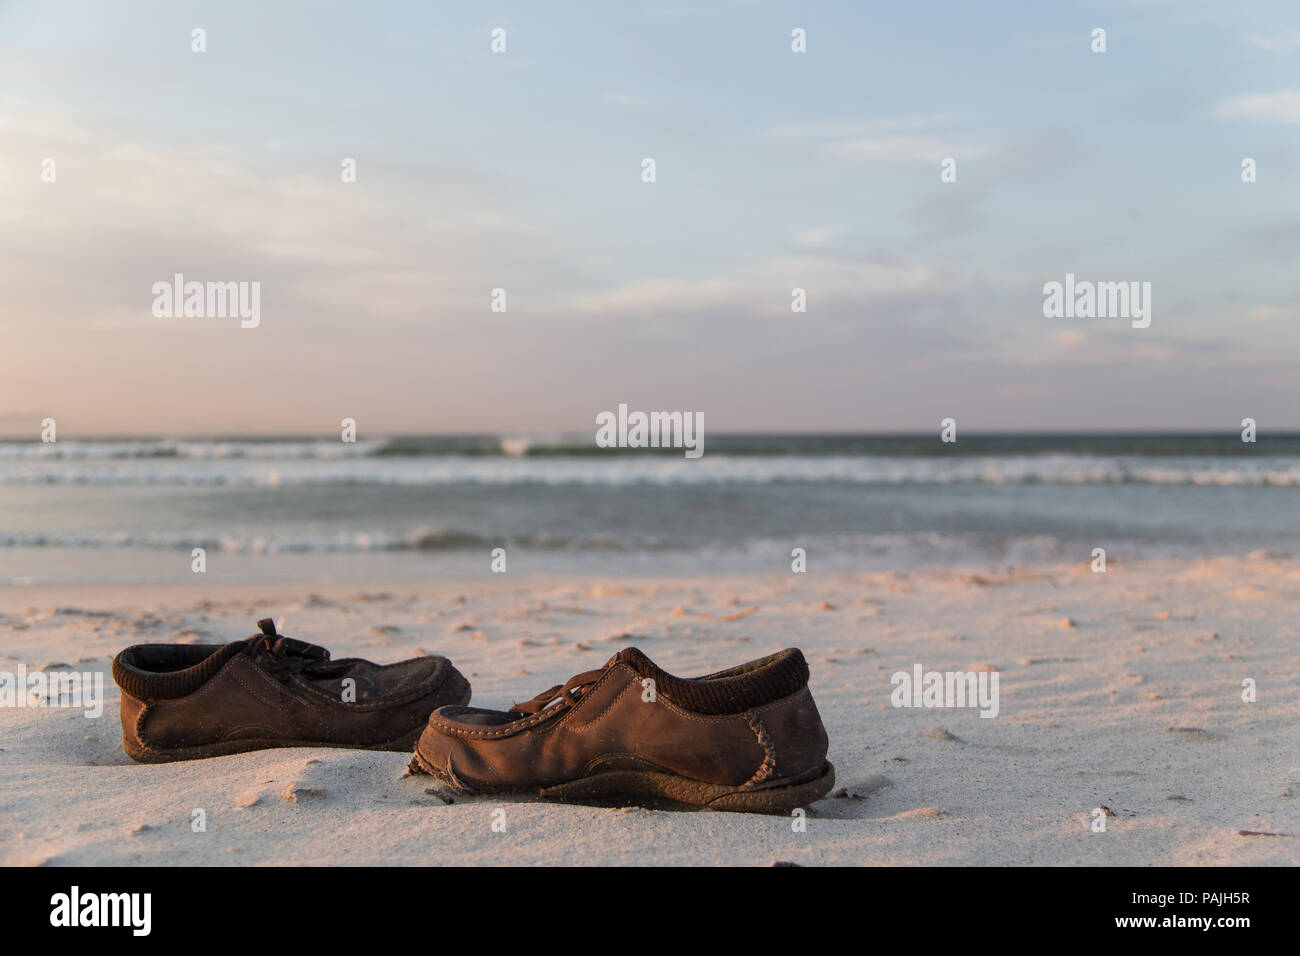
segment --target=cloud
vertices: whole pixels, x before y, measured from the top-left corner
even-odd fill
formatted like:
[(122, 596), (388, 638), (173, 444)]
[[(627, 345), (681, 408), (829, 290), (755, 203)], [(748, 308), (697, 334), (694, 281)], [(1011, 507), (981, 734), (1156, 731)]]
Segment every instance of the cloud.
[(581, 293), (566, 302), (558, 303), (556, 308), (577, 316), (606, 318), (662, 316), (728, 307), (742, 307), (752, 304), (752, 293), (743, 284), (728, 280), (660, 277), (632, 281), (601, 291)]
[(1244, 313), (1247, 320), (1254, 322), (1266, 322), (1293, 321), (1297, 315), (1297, 307), (1292, 305), (1264, 302), (1253, 305), (1247, 308)]
[(607, 92), (602, 97), (602, 102), (606, 105), (629, 111), (645, 111), (658, 107), (659, 102), (653, 98), (620, 92)]
[(1215, 114), (1222, 117), (1251, 119), (1272, 123), (1286, 124), (1300, 122), (1300, 90), (1283, 89), (1270, 93), (1247, 94), (1220, 101), (1215, 108)]
[[(765, 257), (746, 263), (720, 276), (693, 279), (665, 276), (618, 283), (603, 291), (583, 293), (549, 305), (541, 318), (556, 328), (574, 316), (628, 329), (626, 336), (642, 340), (652, 336), (674, 344), (688, 339), (702, 349), (717, 349), (747, 360), (750, 367), (763, 367), (774, 341), (784, 350), (795, 348), (788, 336), (798, 335), (798, 349), (815, 357), (819, 365), (846, 362), (866, 335), (878, 362), (888, 356), (904, 364), (925, 365), (961, 354), (987, 355), (1004, 349), (1010, 338), (996, 328), (1017, 310), (1034, 318), (1042, 298), (1025, 294), (1034, 285), (1021, 275), (994, 273), (975, 268), (957, 270), (917, 261), (809, 251), (801, 255)], [(806, 291), (808, 313), (791, 312), (791, 290), (797, 287)]]
[(1244, 230), (1244, 234), (1260, 257), (1276, 260), (1292, 260), (1300, 254), (1300, 219), (1285, 219), (1252, 226)]
[(887, 136), (882, 137), (854, 139), (828, 145), (823, 149), (826, 154), (836, 158), (857, 162), (889, 162), (898, 163), (937, 164), (947, 157), (961, 158), (985, 155), (990, 151), (987, 147), (965, 144), (956, 144), (949, 140), (928, 136)]
[(801, 229), (797, 230), (794, 235), (794, 240), (797, 245), (809, 248), (817, 248), (823, 246), (832, 238), (841, 231), (838, 227), (828, 226), (820, 226)]
[(954, 124), (958, 119), (950, 114), (912, 114), (867, 121), (819, 121), (768, 128), (764, 135), (770, 138), (787, 139), (843, 139), (930, 129)]
[(1285, 31), (1274, 36), (1270, 36), (1259, 34), (1252, 34), (1247, 38), (1251, 44), (1266, 51), (1284, 55), (1288, 55), (1300, 47), (1300, 31)]
[(960, 119), (948, 114), (911, 114), (863, 122), (819, 121), (768, 128), (763, 134), (765, 138), (802, 141), (821, 141), (820, 151), (824, 155), (849, 162), (936, 163), (948, 157), (969, 157), (991, 153), (989, 146), (964, 141), (967, 137), (952, 134), (951, 129), (961, 123)]
[[(0, 261), (0, 280), (9, 292), (3, 311), (38, 310), (46, 323), (68, 326), (107, 322), (157, 326), (150, 312), (150, 285), (179, 271), (197, 280), (259, 281), (279, 313), (311, 314), (318, 332), (333, 322), (346, 328), (360, 314), (416, 319), (434, 302), (444, 311), (486, 307), (488, 289), (508, 283), (491, 265), (501, 259), (527, 261), (540, 273), (563, 266), (573, 253), (521, 195), (507, 198), (470, 175), (446, 168), (422, 182), (401, 169), (361, 160), (357, 185), (341, 182), (338, 157), (294, 156), (282, 165), (260, 167), (217, 139), (174, 145), (151, 142), (110, 126), (99, 128), (48, 114), (30, 123), (15, 122), (8, 141), (14, 148), (0, 158), (0, 176), (17, 184), (0, 215), (10, 233), (24, 237)], [(37, 159), (48, 154), (57, 160), (57, 182), (41, 184)], [(514, 268), (509, 276), (524, 285), (523, 269)]]

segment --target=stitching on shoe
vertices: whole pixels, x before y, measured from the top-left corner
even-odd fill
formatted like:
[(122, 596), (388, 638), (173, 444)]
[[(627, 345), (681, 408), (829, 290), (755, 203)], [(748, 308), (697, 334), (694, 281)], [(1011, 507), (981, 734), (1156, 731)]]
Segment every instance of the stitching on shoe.
[(755, 734), (759, 743), (765, 754), (764, 759), (755, 773), (746, 783), (742, 785), (741, 789), (750, 789), (769, 778), (774, 771), (776, 762), (773, 744), (767, 729), (755, 712), (751, 711), (744, 714), (745, 719)]
[[(280, 705), (268, 701), (258, 693), (256, 689), (243, 680), (232, 659), (191, 695), (153, 703), (173, 703), (197, 701), (212, 692), (222, 674), (229, 668), (231, 677), (238, 683), (258, 702), (274, 709)], [(143, 744), (143, 718), (150, 709), (149, 702), (142, 702), (146, 705), (137, 718), (136, 736)], [(176, 743), (175, 747), (201, 746), (201, 744)], [(166, 751), (158, 750), (146, 744), (144, 745), (158, 754), (162, 754)], [(187, 734), (182, 731), (181, 740), (189, 739)], [(254, 668), (258, 673), (262, 673), (260, 669)]]
[(447, 765), (446, 770), (448, 777), (448, 782), (453, 786), (467, 793), (473, 793), (472, 789), (465, 786), (455, 772), (453, 765), (453, 751), (449, 748), (447, 756)]
[(620, 664), (610, 669), (592, 685), (590, 690), (577, 705), (561, 703), (560, 708), (568, 711), (556, 720), (553, 707), (495, 729), (479, 730), (465, 730), (462, 725), (449, 724), (438, 718), (436, 710), (430, 717), (429, 725), (438, 729), (449, 735), (463, 738), (492, 739), (510, 737), (532, 728), (544, 720), (554, 720), (555, 726), (547, 729), (545, 733), (552, 732), (567, 721), (573, 713), (583, 702), (624, 665)]
[[(434, 683), (417, 683), (407, 690), (385, 696), (369, 702), (356, 702), (345, 704), (333, 695), (318, 688), (298, 675), (291, 675), (291, 679), (304, 697), (316, 698), (329, 706), (344, 707), (351, 712), (377, 712), (412, 703), (425, 697), (439, 693), (451, 678), (451, 673), (438, 657), (433, 659), (439, 661), (428, 679)], [(408, 665), (410, 661), (400, 661), (385, 665), (374, 665), (377, 670)]]
[(600, 754), (588, 761), (584, 766), (582, 777), (576, 779), (582, 779), (591, 775), (591, 770), (602, 762), (615, 758), (627, 758), (638, 763), (651, 765), (656, 769), (652, 771), (637, 771), (641, 772), (658, 772), (680, 776), (684, 779), (690, 779), (680, 773), (642, 755), (624, 751), (617, 751)]
[[(276, 709), (280, 707), (279, 701), (269, 701), (259, 695), (256, 688), (249, 684), (237, 670), (232, 669), (231, 676), (257, 700), (267, 706)], [(254, 666), (254, 670), (265, 684), (273, 684), (277, 687), (284, 686), (277, 683), (260, 668)]]
[(749, 713), (760, 714), (764, 714), (792, 701), (802, 695), (807, 695), (811, 700), (811, 695), (809, 687), (805, 686), (797, 691), (785, 697), (753, 709)]
[[(599, 688), (617, 674), (621, 676), (624, 671), (631, 671), (633, 679), (628, 686), (634, 686), (637, 676), (633, 670), (622, 662), (619, 662), (598, 679), (576, 704), (569, 704), (567, 711), (555, 721), (553, 725), (544, 729), (541, 733), (545, 735), (549, 735), (569, 726), (570, 722), (576, 720), (574, 716), (583, 705), (588, 702)], [(582, 728), (578, 727), (576, 731), (580, 732)]]
[(606, 716), (619, 702), (628, 690), (635, 688), (639, 686), (635, 681), (628, 683), (609, 703), (598, 715), (572, 728), (577, 732), (585, 732), (592, 728)]
[[(545, 720), (553, 720), (553, 725), (541, 732), (550, 735), (565, 726), (575, 711), (598, 688), (616, 672), (630, 672), (633, 678), (629, 686), (639, 686), (640, 675), (625, 662), (619, 662), (597, 681), (577, 705), (559, 705), (568, 711), (557, 719), (547, 710), (499, 727), (480, 730), (467, 729), (466, 725), (450, 723), (438, 717), (436, 710), (430, 717), (429, 726), (447, 735), (464, 739), (504, 739), (526, 732)], [(743, 713), (715, 715), (698, 714), (684, 709), (664, 696), (657, 696), (654, 706), (664, 706), (680, 718), (703, 724), (716, 724), (748, 719), (747, 714), (763, 714), (776, 709), (803, 695), (811, 696), (806, 685), (794, 693)]]
[(135, 734), (136, 740), (145, 752), (156, 755), (163, 754), (144, 740), (143, 725), (144, 719), (150, 708), (150, 703), (141, 701), (142, 706), (136, 717), (135, 724)]

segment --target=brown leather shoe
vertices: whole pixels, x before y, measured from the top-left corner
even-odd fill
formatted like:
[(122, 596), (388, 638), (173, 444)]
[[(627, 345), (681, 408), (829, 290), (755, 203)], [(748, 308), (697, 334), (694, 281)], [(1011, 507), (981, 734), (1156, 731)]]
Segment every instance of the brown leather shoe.
[(664, 672), (635, 647), (618, 652), (602, 669), (583, 673), (503, 712), (463, 706), (443, 707), (433, 713), (415, 748), (411, 769), (431, 774), (453, 789), (468, 794), (523, 791), (563, 799), (658, 797), (722, 810), (778, 812), (809, 804), (825, 795), (834, 784), (833, 766), (826, 761), (827, 735), (807, 685), (809, 673), (802, 653), (794, 648), (704, 677), (685, 680)]
[(218, 756), (266, 748), (306, 746), (402, 751), (411, 748), (432, 710), (446, 704), (469, 702), (470, 684), (444, 657), (422, 657), (382, 666), (360, 659), (331, 660), (327, 649), (277, 634), (271, 619), (259, 620), (260, 635), (226, 645), (139, 644), (122, 651), (113, 662), (113, 677), (122, 691), (121, 712), (124, 749), (136, 761), (151, 763)]

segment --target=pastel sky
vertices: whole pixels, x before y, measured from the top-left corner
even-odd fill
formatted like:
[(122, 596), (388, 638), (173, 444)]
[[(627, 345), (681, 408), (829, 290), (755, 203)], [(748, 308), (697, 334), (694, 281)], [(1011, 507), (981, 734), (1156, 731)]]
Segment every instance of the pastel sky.
[[(1300, 8), (1295, 2), (772, 2), (723, 0), (350, 3), (4, 2), (0, 23), (0, 434), (31, 435), (52, 415), (62, 436), (151, 434), (328, 433), (353, 416), (364, 433), (593, 429), (597, 412), (618, 407), (702, 411), (709, 430), (933, 430), (949, 415), (968, 431), (1236, 427), (1248, 415), (1265, 428), (1300, 428)], [(1084, 279), (1151, 281), (1153, 322), (1044, 318), (1042, 286), (1070, 272)], [(152, 286), (178, 272), (193, 280), (261, 282), (261, 327), (241, 330), (237, 319), (154, 317)], [(791, 288), (807, 289), (808, 312), (791, 313)], [(1107, 29), (1107, 53), (1091, 52), (1092, 28)], [(1242, 183), (1242, 158), (1257, 160), (1258, 182)], [(944, 158), (957, 159), (957, 183), (940, 182)], [(490, 52), (492, 28), (506, 29), (506, 53)], [(807, 53), (790, 51), (793, 28), (807, 30)], [(341, 182), (343, 158), (356, 158), (357, 183)], [(489, 310), (492, 289), (506, 289), (507, 312)], [(655, 159), (657, 182), (641, 182), (642, 158)], [(193, 28), (206, 29), (206, 53), (191, 52)], [(45, 159), (55, 160), (56, 182), (41, 181)]]

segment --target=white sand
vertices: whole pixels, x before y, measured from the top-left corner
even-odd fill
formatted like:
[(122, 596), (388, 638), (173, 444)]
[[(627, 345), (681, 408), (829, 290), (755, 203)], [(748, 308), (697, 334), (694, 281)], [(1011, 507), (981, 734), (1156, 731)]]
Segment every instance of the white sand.
[[(106, 710), (97, 721), (67, 708), (0, 708), (0, 864), (772, 864), (1294, 864), (1300, 861), (1300, 560), (1256, 558), (1127, 566), (1094, 576), (1086, 566), (1008, 572), (607, 581), (502, 578), (427, 586), (207, 585), (43, 589), (11, 587), (0, 592), (0, 672), (60, 663), (105, 672)], [(121, 647), (145, 641), (226, 641), (244, 637), (269, 613), (287, 634), (330, 647), (335, 657), (359, 655), (383, 662), (422, 652), (446, 654), (472, 679), (475, 703), (497, 707), (524, 700), (634, 643), (675, 674), (701, 674), (795, 644), (808, 656), (840, 786), (859, 796), (824, 799), (808, 812), (806, 832), (794, 832), (789, 818), (697, 811), (592, 808), (490, 798), (441, 802), (427, 777), (403, 778), (404, 755), (331, 750), (278, 750), (160, 766), (135, 765), (123, 753), (109, 660)], [(938, 671), (993, 667), (1000, 673), (1000, 713), (891, 708), (889, 676), (918, 663)], [(1113, 811), (1104, 833), (1091, 832), (1090, 811), (1102, 804)], [(1243, 703), (1241, 680), (1257, 681), (1258, 702)], [(206, 833), (190, 828), (195, 807), (206, 811)], [(505, 808), (506, 832), (491, 829), (497, 807)], [(722, 616), (751, 607), (758, 611), (728, 622)], [(1243, 836), (1241, 830), (1292, 836)]]

